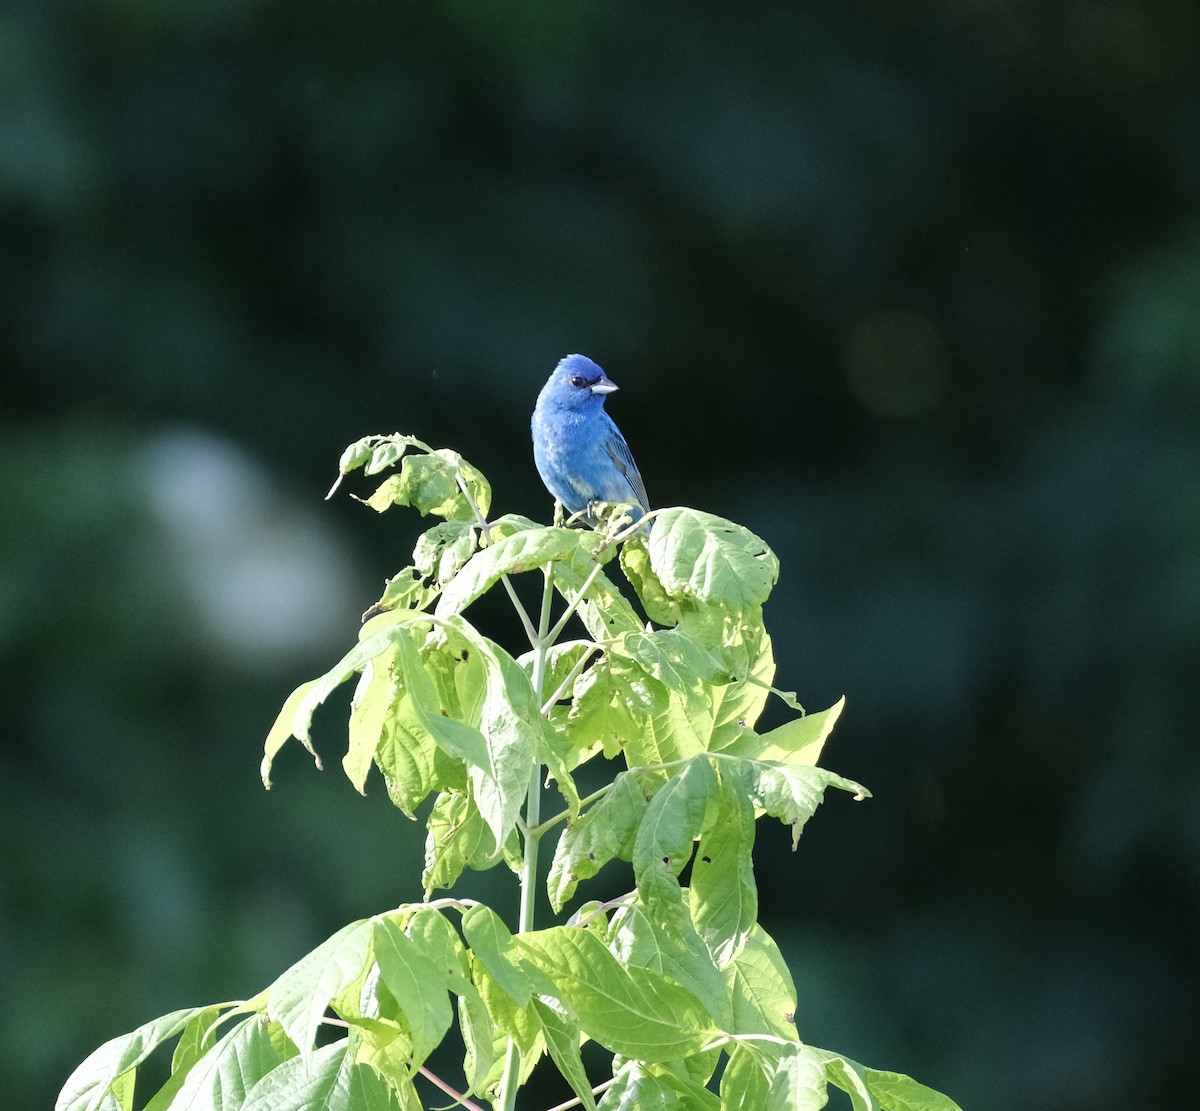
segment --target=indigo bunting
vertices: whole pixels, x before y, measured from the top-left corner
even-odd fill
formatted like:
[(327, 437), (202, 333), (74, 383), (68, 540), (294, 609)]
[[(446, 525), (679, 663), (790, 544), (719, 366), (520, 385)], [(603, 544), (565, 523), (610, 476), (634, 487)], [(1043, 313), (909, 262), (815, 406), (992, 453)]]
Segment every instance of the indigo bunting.
[(618, 388), (595, 362), (580, 354), (571, 354), (560, 360), (540, 393), (532, 416), (532, 434), (536, 467), (547, 489), (571, 514), (583, 511), (590, 524), (595, 522), (590, 509), (596, 501), (630, 504), (632, 520), (639, 520), (650, 506), (643, 481), (623, 436), (603, 408), (606, 396)]

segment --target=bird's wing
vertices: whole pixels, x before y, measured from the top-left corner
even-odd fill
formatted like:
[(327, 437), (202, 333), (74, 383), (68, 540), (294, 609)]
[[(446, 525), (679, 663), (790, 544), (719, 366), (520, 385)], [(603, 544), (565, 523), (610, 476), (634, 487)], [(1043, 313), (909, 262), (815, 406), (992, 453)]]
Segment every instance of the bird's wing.
[(605, 448), (620, 472), (627, 482), (638, 503), (642, 509), (648, 511), (650, 506), (644, 483), (627, 444), (620, 432), (613, 426), (605, 440)]

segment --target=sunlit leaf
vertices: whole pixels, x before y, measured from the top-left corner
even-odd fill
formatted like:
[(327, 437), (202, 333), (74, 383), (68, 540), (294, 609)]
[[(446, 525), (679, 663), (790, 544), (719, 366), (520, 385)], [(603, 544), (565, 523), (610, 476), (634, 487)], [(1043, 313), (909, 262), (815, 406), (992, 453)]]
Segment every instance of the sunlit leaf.
[(845, 706), (844, 697), (826, 710), (812, 713), (791, 720), (764, 734), (756, 734), (751, 730), (744, 731), (741, 737), (723, 749), (726, 753), (759, 760), (802, 765), (817, 765), (823, 746)]
[(352, 702), (348, 731), (348, 749), (342, 760), (343, 769), (357, 791), (364, 794), (366, 777), (373, 763), (384, 732), (384, 724), (396, 698), (396, 686), (392, 666), (395, 651), (393, 646), (365, 665)]
[(413, 551), (413, 561), (415, 569), (438, 584), (443, 584), (453, 579), (475, 551), (479, 538), (479, 527), (475, 522), (455, 520), (442, 522), (425, 531), (417, 541)]
[(582, 554), (585, 560), (593, 562), (597, 541), (593, 534), (578, 530), (549, 527), (518, 531), (475, 553), (443, 592), (435, 611), (442, 617), (461, 612), (481, 596), (505, 574), (513, 574), (539, 568), (550, 562)]
[(158, 1045), (182, 1031), (193, 1018), (208, 1011), (204, 1006), (172, 1012), (146, 1024), (129, 1033), (110, 1040), (91, 1053), (74, 1071), (64, 1085), (56, 1101), (55, 1111), (102, 1111), (108, 1093), (118, 1078), (141, 1063)]
[(903, 1074), (869, 1068), (838, 1054), (813, 1048), (811, 1052), (822, 1060), (830, 1081), (849, 1095), (855, 1111), (962, 1111), (958, 1104), (948, 1097), (922, 1084)]
[(767, 1100), (770, 1083), (764, 1064), (748, 1043), (740, 1043), (732, 1049), (720, 1083), (721, 1111), (762, 1111), (769, 1106)]
[(614, 1052), (646, 1061), (670, 1061), (696, 1051), (717, 1032), (703, 1005), (686, 989), (661, 976), (644, 969), (631, 970), (619, 962), (594, 933), (571, 927), (557, 927), (518, 936), (515, 941), (527, 966), (540, 972), (538, 991), (561, 1000), (585, 1033)]
[(737, 777), (720, 774), (719, 815), (699, 839), (689, 885), (692, 916), (697, 929), (712, 953), (717, 965), (723, 968), (737, 955), (757, 920), (758, 898), (752, 859), (755, 831), (754, 811)]
[(850, 793), (858, 800), (870, 797), (870, 792), (862, 785), (821, 768), (804, 765), (778, 764), (747, 760), (736, 771), (752, 804), (791, 826), (794, 850), (804, 826), (822, 800), (826, 789), (834, 787)]
[(651, 567), (649, 554), (643, 533), (622, 546), (620, 556), (622, 570), (637, 594), (647, 615), (653, 623), (664, 626), (675, 626), (680, 619), (680, 603), (670, 596)]
[(707, 758), (701, 757), (689, 761), (654, 794), (638, 827), (634, 842), (633, 861), (635, 878), (644, 902), (651, 902), (650, 893), (656, 890), (658, 877), (669, 876), (673, 886), (678, 887), (675, 878), (690, 860), (695, 840), (708, 828), (718, 811), (718, 782)]
[(632, 861), (635, 834), (647, 808), (647, 802), (635, 778), (627, 772), (617, 776), (608, 792), (577, 819), (568, 823), (558, 841), (547, 881), (548, 894), (555, 911), (559, 910), (573, 894), (578, 883), (597, 874), (601, 867), (614, 857)]
[(580, 1048), (580, 1028), (571, 1018), (545, 1000), (538, 998), (533, 1001), (534, 1009), (542, 1024), (543, 1035), (550, 1055), (584, 1107), (594, 1109), (596, 1105), (589, 1080), (583, 1064)]
[(702, 1003), (717, 1025), (724, 1028), (731, 1024), (732, 1014), (726, 980), (684, 908), (685, 893), (679, 892), (681, 914), (664, 914), (661, 904), (656, 905), (653, 919), (642, 905), (636, 904), (619, 909), (612, 919), (610, 948), (622, 963), (660, 973), (689, 990)]
[(225, 1012), (230, 1010), (231, 1004), (219, 1004), (205, 1009), (188, 1022), (175, 1047), (172, 1058), (172, 1072), (185, 1071), (209, 1049), (215, 1041), (217, 1021)]
[[(433, 515), (452, 520), (477, 521), (473, 500), (481, 515), (485, 516), (490, 508), (491, 494), (490, 486), (482, 474), (456, 452), (448, 449), (439, 449), (427, 454), (405, 455), (400, 473), (390, 476), (368, 497), (361, 500), (379, 513), (395, 505), (410, 505), (424, 515)], [(460, 481), (465, 484), (470, 497), (459, 486)]]
[(733, 1032), (744, 1034), (768, 1034), (794, 1041), (797, 1035), (793, 1020), (796, 1008), (796, 990), (787, 966), (775, 942), (761, 927), (756, 925), (749, 931), (744, 946), (724, 972), (733, 1009)]
[(522, 1008), (528, 1004), (532, 993), (532, 986), (527, 975), (515, 958), (513, 951), (513, 937), (498, 915), (489, 906), (475, 905), (468, 909), (462, 920), (464, 935), (475, 956), (487, 969), (499, 987), (513, 998)]
[(774, 1063), (773, 1075), (769, 1089), (765, 1106), (773, 1108), (786, 1108), (790, 1111), (820, 1111), (828, 1101), (825, 1070), (821, 1058), (807, 1047), (797, 1043), (787, 1048)]
[(344, 927), (284, 972), (268, 989), (268, 1014), (279, 1023), (306, 1059), (312, 1056), (317, 1031), (330, 1001), (360, 975), (369, 957), (372, 926), (370, 920), (359, 920)]
[(379, 967), (381, 980), (399, 1007), (410, 1038), (413, 1067), (420, 1065), (441, 1040), (450, 1026), (453, 1016), (447, 992), (447, 975), (422, 950), (422, 946), (407, 935), (399, 925), (388, 917), (375, 921), (372, 941), (374, 957)]
[(280, 1111), (302, 1108), (306, 1111), (402, 1111), (400, 1103), (386, 1081), (367, 1065), (354, 1062), (344, 1040), (320, 1048), (307, 1057), (297, 1057), (283, 1063), (256, 1083), (239, 1111)]
[[(193, 1111), (221, 1111), (225, 1108), (241, 1106), (247, 1094), (259, 1080), (284, 1060), (271, 1040), (265, 1017), (254, 1016), (233, 1027), (191, 1066), (171, 1100), (170, 1107)], [(146, 1111), (158, 1111), (152, 1099)]]
[(381, 738), (375, 753), (376, 762), (384, 777), (390, 800), (410, 818), (415, 818), (415, 809), (432, 791), (440, 789), (464, 789), (466, 784), (465, 772), (459, 762), (444, 761), (461, 771), (455, 782), (449, 782), (446, 774), (439, 774), (438, 749), (433, 739), (421, 723), (410, 698), (406, 695), (393, 704), (392, 711), (385, 721)]
[(676, 600), (692, 598), (738, 610), (761, 604), (766, 599), (778, 577), (778, 560), (765, 542), (743, 527), (711, 514), (687, 508), (674, 508), (659, 512), (647, 541), (650, 566), (666, 594)]
[(427, 833), (422, 883), (427, 896), (434, 890), (452, 887), (466, 867), (485, 869), (495, 862), (498, 850), (488, 826), (465, 792), (444, 791), (439, 793), (427, 820)]

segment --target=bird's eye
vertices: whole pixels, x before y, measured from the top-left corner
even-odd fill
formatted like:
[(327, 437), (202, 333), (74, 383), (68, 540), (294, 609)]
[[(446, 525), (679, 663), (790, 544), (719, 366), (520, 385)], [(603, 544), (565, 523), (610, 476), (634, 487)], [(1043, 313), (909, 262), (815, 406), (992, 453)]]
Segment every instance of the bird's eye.
[(575, 375), (568, 379), (571, 385), (576, 388), (582, 388), (588, 384), (586, 379), (581, 376)]

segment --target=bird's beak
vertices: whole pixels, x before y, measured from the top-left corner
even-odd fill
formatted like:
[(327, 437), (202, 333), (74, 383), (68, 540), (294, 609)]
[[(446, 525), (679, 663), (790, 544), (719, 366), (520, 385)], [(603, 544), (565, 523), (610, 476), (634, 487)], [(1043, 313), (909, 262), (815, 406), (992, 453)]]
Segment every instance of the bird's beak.
[(619, 387), (605, 375), (596, 382), (591, 385), (589, 389), (592, 394), (603, 396), (616, 391)]

